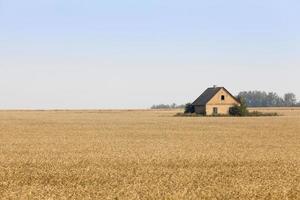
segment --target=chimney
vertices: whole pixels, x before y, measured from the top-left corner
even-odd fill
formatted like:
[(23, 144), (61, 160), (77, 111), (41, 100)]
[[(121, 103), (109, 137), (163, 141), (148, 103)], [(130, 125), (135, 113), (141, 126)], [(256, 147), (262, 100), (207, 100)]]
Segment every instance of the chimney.
[(213, 88), (216, 88), (217, 86), (218, 85), (213, 85)]

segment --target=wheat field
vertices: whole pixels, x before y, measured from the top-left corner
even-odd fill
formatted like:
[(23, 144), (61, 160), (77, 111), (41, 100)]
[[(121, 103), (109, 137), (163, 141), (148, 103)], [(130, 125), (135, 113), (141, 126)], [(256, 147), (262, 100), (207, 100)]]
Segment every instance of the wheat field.
[(79, 111), (0, 111), (0, 199), (7, 199), (300, 199), (300, 109), (276, 109), (283, 116), (273, 117), (247, 117), (243, 118), (225, 117), (174, 117), (176, 111), (124, 110), (99, 111), (95, 110)]

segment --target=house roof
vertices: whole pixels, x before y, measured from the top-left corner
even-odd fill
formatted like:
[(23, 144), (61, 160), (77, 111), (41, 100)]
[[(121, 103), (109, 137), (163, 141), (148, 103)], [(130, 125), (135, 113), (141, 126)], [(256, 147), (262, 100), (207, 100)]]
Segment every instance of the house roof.
[(228, 90), (223, 87), (210, 87), (212, 88), (208, 88), (191, 104), (194, 105), (198, 105), (203, 106), (207, 104), (221, 89), (223, 89), (230, 95), (238, 102), (239, 102), (239, 100), (231, 94)]

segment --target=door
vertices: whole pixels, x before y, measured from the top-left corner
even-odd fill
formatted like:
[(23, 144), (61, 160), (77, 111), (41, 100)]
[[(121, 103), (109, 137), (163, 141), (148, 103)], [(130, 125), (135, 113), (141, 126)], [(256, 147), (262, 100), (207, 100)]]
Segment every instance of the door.
[(217, 107), (213, 107), (213, 113), (214, 115), (218, 114), (218, 108)]

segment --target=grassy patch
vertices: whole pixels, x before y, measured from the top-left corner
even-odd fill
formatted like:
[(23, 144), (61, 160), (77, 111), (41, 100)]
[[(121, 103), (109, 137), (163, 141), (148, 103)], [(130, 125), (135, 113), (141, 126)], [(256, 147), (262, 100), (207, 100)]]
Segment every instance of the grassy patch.
[(281, 116), (278, 113), (274, 112), (266, 112), (252, 111), (253, 112), (248, 112), (246, 115), (242, 116), (235, 116), (228, 114), (229, 115), (221, 114), (209, 115), (205, 115), (193, 113), (177, 113), (173, 116), (178, 117), (258, 117), (275, 116)]
[(249, 112), (247, 116), (259, 117), (260, 116), (279, 116), (279, 114), (275, 112), (270, 112), (266, 113), (257, 111), (251, 111), (253, 112)]

